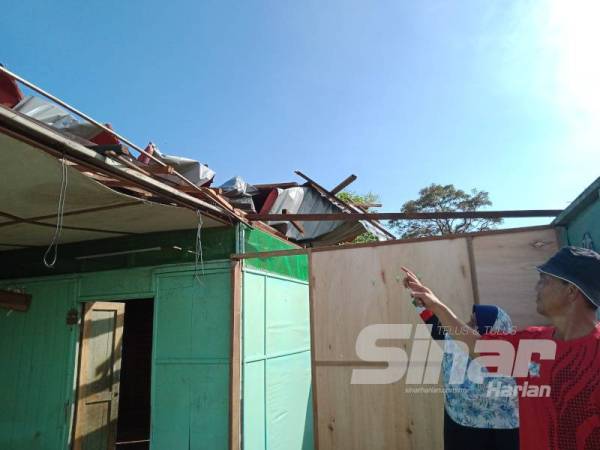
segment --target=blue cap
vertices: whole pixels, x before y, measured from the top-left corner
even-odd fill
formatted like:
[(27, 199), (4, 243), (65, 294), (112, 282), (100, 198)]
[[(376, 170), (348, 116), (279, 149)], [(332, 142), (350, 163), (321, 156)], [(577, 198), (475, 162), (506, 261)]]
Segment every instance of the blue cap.
[(545, 263), (537, 268), (540, 272), (556, 277), (572, 284), (578, 288), (587, 299), (597, 307), (600, 306), (600, 254), (592, 250), (578, 247), (563, 247)]

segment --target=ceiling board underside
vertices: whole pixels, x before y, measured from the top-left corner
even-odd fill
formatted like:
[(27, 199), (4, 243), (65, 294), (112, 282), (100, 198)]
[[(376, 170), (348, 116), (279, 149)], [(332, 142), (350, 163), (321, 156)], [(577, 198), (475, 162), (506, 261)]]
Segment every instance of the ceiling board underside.
[[(0, 175), (3, 187), (0, 191), (0, 251), (29, 246), (41, 246), (49, 244), (54, 234), (62, 173), (61, 161), (35, 147), (0, 132)], [(77, 242), (125, 235), (197, 228), (198, 220), (195, 212), (189, 209), (145, 201), (115, 191), (91, 179), (72, 167), (67, 166), (68, 180), (65, 201), (64, 227), (60, 239), (60, 243)], [(220, 222), (203, 215), (203, 227), (223, 226)], [(97, 208), (107, 209), (85, 212)], [(30, 223), (24, 223), (19, 221), (26, 220)]]

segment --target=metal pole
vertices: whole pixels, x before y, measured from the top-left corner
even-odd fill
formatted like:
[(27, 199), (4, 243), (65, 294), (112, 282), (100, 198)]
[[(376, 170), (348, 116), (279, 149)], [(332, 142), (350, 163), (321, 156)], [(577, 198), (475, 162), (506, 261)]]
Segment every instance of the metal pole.
[[(156, 157), (104, 125), (95, 120), (89, 116), (66, 103), (30, 82), (10, 71), (4, 67), (0, 66), (0, 71), (1, 71), (28, 87), (58, 104), (68, 110), (112, 135), (124, 143), (153, 160), (163, 167), (167, 167), (168, 165)], [(173, 174), (180, 178), (184, 182), (202, 192), (205, 192), (203, 190), (177, 171), (173, 170)]]

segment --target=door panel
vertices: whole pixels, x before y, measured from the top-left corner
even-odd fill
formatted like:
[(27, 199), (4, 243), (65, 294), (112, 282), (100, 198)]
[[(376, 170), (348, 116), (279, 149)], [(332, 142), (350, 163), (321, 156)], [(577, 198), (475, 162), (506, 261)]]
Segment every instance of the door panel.
[(94, 302), (85, 305), (80, 353), (77, 412), (76, 417), (74, 450), (113, 450), (115, 446), (118, 406), (119, 383), (121, 360), (121, 352), (125, 305), (122, 303)]

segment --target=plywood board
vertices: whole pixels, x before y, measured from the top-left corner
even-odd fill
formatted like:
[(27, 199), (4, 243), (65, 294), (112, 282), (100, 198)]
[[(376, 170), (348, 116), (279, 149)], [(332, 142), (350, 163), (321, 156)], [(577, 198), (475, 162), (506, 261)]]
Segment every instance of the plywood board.
[(522, 328), (526, 326), (548, 324), (547, 320), (536, 313), (535, 296), (535, 287), (538, 277), (536, 266), (542, 264), (558, 250), (557, 236), (554, 229), (546, 229), (473, 237), (473, 251), (480, 304), (495, 304), (506, 310), (511, 317), (514, 325), (518, 328)]
[(406, 266), (412, 269), (426, 285), (431, 288), (465, 321), (470, 317), (473, 297), (468, 253), (465, 239), (455, 239), (372, 247), (364, 247), (345, 250), (314, 252), (311, 261), (311, 279), (314, 297), (315, 341), (313, 345), (316, 361), (356, 361), (355, 350), (356, 337), (365, 326), (373, 324), (398, 323), (420, 323), (408, 291), (402, 287), (403, 272), (400, 267)]
[[(469, 318), (473, 303), (500, 305), (509, 313), (517, 326), (545, 323), (535, 310), (536, 266), (548, 259), (558, 248), (554, 229), (536, 228), (453, 238), (381, 245), (340, 247), (334, 249), (313, 251), (310, 256), (310, 276), (315, 424), (317, 449), (322, 450), (345, 449), (441, 449), (443, 429), (443, 399), (441, 393), (407, 392), (405, 379), (386, 385), (357, 385), (350, 382), (353, 368), (378, 367), (360, 360), (356, 352), (356, 340), (362, 329), (371, 324), (416, 324), (420, 322), (407, 291), (402, 286), (401, 266), (407, 266), (466, 322)], [(380, 346), (401, 348), (410, 353), (413, 343), (410, 339), (378, 342)]]
[[(403, 287), (401, 266), (409, 267), (465, 320), (469, 317), (473, 302), (473, 293), (467, 240), (457, 239), (313, 252), (310, 263), (313, 349), (313, 367), (317, 444), (319, 450), (339, 449), (374, 450), (398, 449), (441, 449), (443, 428), (443, 400), (441, 392), (407, 392), (404, 378), (394, 384), (378, 385), (359, 385), (350, 383), (352, 370), (358, 367), (365, 368), (365, 363), (358, 360), (355, 348), (357, 337), (364, 327), (374, 324), (421, 324), (408, 292)], [(408, 354), (413, 344), (408, 339), (380, 345), (402, 347)]]
[(385, 385), (354, 385), (350, 383), (353, 366), (325, 367), (321, 366), (316, 368), (315, 380), (318, 385), (319, 401), (318, 424), (318, 449), (368, 450), (423, 449), (434, 450), (443, 448), (443, 398), (441, 394), (425, 393), (406, 393), (404, 383), (397, 383)]

